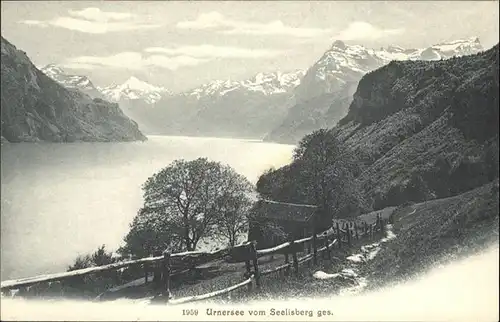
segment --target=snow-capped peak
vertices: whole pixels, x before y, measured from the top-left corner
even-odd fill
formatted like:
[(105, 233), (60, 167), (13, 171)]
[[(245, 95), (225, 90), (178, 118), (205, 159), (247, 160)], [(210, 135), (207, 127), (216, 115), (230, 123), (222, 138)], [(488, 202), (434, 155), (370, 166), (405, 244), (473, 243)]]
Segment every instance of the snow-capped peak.
[(456, 56), (471, 54), (484, 50), (477, 37), (472, 37), (468, 39), (449, 41), (433, 45), (427, 48), (417, 49), (405, 49), (399, 46), (393, 45), (377, 50), (369, 49), (359, 45), (347, 45), (343, 41), (337, 40), (333, 43), (331, 47), (315, 65), (316, 78), (323, 79), (329, 74), (344, 74), (347, 70), (356, 72), (365, 73), (388, 63), (393, 60), (425, 60), (444, 59)]
[(68, 73), (62, 68), (55, 64), (49, 64), (45, 66), (40, 68), (39, 68), (43, 73), (54, 80), (62, 85), (67, 88), (77, 89), (82, 91), (88, 94), (92, 97), (100, 97), (102, 96), (94, 85), (87, 76), (79, 75), (73, 75)]
[(418, 49), (412, 48), (408, 49), (395, 45), (391, 45), (386, 48), (374, 49), (366, 48), (360, 45), (351, 45), (339, 40), (334, 41), (332, 45), (314, 65), (308, 70), (301, 83), (297, 88), (295, 97), (299, 100), (305, 100), (310, 99), (311, 95), (319, 95), (336, 91), (341, 87), (352, 82), (356, 82), (366, 73), (381, 67), (393, 60), (434, 60), (445, 59), (457, 56), (473, 54), (484, 50), (476, 36), (471, 38), (444, 42), (427, 47)]
[(483, 49), (478, 37), (471, 37), (467, 39), (461, 39), (452, 41), (444, 42), (431, 46), (432, 49), (439, 51), (447, 55), (472, 54), (479, 51), (482, 51)]
[(48, 64), (48, 65), (38, 68), (48, 76), (53, 75), (58, 75), (65, 74), (64, 70), (60, 67), (54, 64)]
[(288, 92), (299, 85), (301, 80), (305, 73), (304, 69), (283, 73), (278, 71), (276, 72), (261, 72), (248, 79), (240, 81), (224, 80), (216, 80), (212, 81), (192, 90), (185, 94), (191, 96), (198, 98), (209, 96), (223, 96), (230, 92), (237, 90), (243, 90), (249, 92), (259, 92), (265, 95), (270, 95)]
[(106, 87), (100, 88), (101, 91), (109, 100), (117, 102), (121, 100), (143, 100), (149, 104), (153, 104), (166, 95), (171, 95), (171, 93), (165, 88), (153, 85), (141, 80), (134, 76), (130, 76), (124, 83), (120, 85), (113, 85)]
[(331, 48), (334, 49), (336, 48), (344, 50), (345, 48), (346, 50), (346, 45), (343, 41), (339, 40), (335, 40), (337, 41), (334, 41)]
[(165, 91), (165, 89), (161, 87), (157, 87), (139, 79), (133, 76), (132, 76), (120, 86), (121, 88), (126, 89), (126, 88), (134, 90), (139, 90), (144, 92), (159, 91), (157, 92)]

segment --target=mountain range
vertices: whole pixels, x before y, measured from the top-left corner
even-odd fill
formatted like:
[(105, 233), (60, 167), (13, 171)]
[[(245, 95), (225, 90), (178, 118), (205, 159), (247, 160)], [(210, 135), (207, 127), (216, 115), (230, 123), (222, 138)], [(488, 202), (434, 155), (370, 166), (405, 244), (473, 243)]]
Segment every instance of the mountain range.
[(149, 115), (142, 115), (149, 118), (153, 115), (155, 120), (159, 121), (161, 126), (166, 126), (168, 134), (178, 134), (200, 136), (239, 137), (250, 138), (261, 138), (279, 123), (287, 113), (287, 102), (290, 98), (294, 88), (300, 84), (300, 80), (305, 73), (301, 69), (289, 72), (260, 73), (249, 79), (241, 81), (214, 81), (183, 93), (163, 98), (157, 102), (155, 110)]
[[(259, 73), (249, 79), (240, 81), (226, 80), (215, 80), (185, 92), (174, 94), (165, 88), (152, 85), (135, 77), (131, 77), (121, 85), (113, 85), (105, 87), (96, 87), (90, 82), (84, 81), (76, 82), (77, 77), (66, 72), (62, 68), (49, 65), (41, 68), (47, 75), (68, 88), (72, 88), (82, 85), (80, 89), (93, 97), (104, 98), (109, 101), (119, 103), (126, 114), (138, 122), (143, 130), (151, 134), (224, 136), (237, 137), (262, 138), (269, 130), (278, 125), (287, 112), (286, 103), (293, 89), (299, 85), (305, 71), (299, 70), (288, 72)], [(80, 78), (87, 80), (84, 75)]]
[[(55, 66), (44, 73), (34, 66), (26, 54), (2, 37), (1, 42), (1, 125), (2, 142), (41, 141), (67, 142), (78, 141), (121, 141), (146, 140), (145, 136), (139, 131), (138, 125), (124, 114), (116, 103), (110, 103), (100, 98), (93, 98), (79, 89), (98, 94), (89, 79), (83, 76), (69, 76), (63, 80), (69, 85), (63, 86), (52, 78), (60, 76)], [(49, 77), (45, 74), (55, 72)]]
[(101, 98), (118, 103), (127, 115), (139, 123), (142, 130), (150, 134), (255, 138), (285, 143), (296, 143), (305, 135), (317, 129), (333, 127), (346, 114), (361, 77), (367, 73), (383, 66), (394, 60), (436, 60), (476, 53), (483, 49), (477, 37), (437, 44), (422, 49), (407, 49), (394, 45), (378, 49), (371, 49), (358, 45), (348, 45), (341, 41), (335, 41), (332, 45), (309, 69), (286, 72), (260, 73), (247, 80), (215, 80), (184, 92), (175, 94), (163, 87), (153, 85), (133, 77), (122, 84), (103, 87), (95, 87), (87, 77), (67, 74), (59, 67), (49, 65), (41, 69), (49, 76), (68, 88), (78, 88), (93, 97)]
[(437, 44), (423, 49), (406, 49), (393, 45), (386, 48), (374, 49), (369, 49), (359, 45), (348, 45), (341, 41), (335, 41), (329, 50), (325, 52), (315, 64), (308, 69), (299, 86), (295, 89), (293, 97), (295, 101), (281, 124), (266, 136), (265, 140), (289, 143), (296, 143), (305, 135), (319, 128), (329, 128), (333, 126), (346, 114), (359, 81), (363, 75), (387, 64), (391, 61), (414, 60), (437, 60), (476, 53), (484, 49), (477, 37)]

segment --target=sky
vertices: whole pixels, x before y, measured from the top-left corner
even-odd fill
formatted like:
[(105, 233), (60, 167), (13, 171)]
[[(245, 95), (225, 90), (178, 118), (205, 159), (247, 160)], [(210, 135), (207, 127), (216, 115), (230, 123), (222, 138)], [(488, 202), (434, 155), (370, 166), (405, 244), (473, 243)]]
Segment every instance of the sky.
[(27, 54), (37, 67), (54, 63), (64, 68), (68, 73), (88, 76), (98, 87), (122, 83), (133, 76), (155, 85), (165, 87), (175, 92), (187, 90), (216, 79), (242, 80), (261, 72), (286, 71), (309, 68), (338, 38), (348, 44), (358, 44), (377, 49), (392, 44), (410, 48), (423, 48), (441, 42), (478, 36), (485, 49), (499, 42), (499, 6), (498, 1), (311, 1), (241, 1), (237, 2), (191, 1), (150, 2), (146, 1), (1, 1), (1, 35)]

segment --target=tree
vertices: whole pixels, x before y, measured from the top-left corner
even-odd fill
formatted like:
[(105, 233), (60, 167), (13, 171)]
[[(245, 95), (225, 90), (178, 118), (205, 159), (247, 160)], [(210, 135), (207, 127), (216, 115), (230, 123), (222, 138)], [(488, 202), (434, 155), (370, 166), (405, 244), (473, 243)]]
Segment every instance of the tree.
[[(353, 201), (355, 204), (361, 196), (357, 193), (358, 189), (354, 189), (355, 181), (355, 177), (359, 172), (359, 166), (356, 157), (336, 138), (332, 132), (325, 129), (320, 129), (304, 137), (300, 142), (294, 152), (294, 162), (300, 164), (300, 175), (305, 183), (305, 188), (312, 197), (316, 204), (320, 209), (324, 216), (331, 217), (333, 212), (337, 212), (342, 209), (349, 208)], [(325, 218), (329, 220), (332, 218)]]
[(231, 248), (235, 246), (239, 235), (248, 229), (248, 213), (252, 203), (245, 195), (237, 195), (224, 200), (225, 205), (222, 207), (218, 224), (218, 232), (222, 237), (227, 239), (228, 244)]
[[(107, 272), (103, 272), (73, 277), (62, 282), (62, 288), (67, 295), (87, 296), (94, 297), (107, 289), (120, 283), (119, 277), (117, 271), (111, 271)], [(106, 265), (116, 262), (116, 258), (113, 257), (112, 253), (107, 251), (104, 244), (91, 254), (81, 255), (77, 256), (74, 263), (68, 267), (67, 272), (85, 268)]]
[(247, 179), (235, 172), (231, 167), (203, 158), (199, 158), (191, 161), (177, 160), (149, 178), (143, 186), (144, 196), (144, 205), (132, 222), (130, 231), (125, 238), (126, 245), (121, 248), (120, 252), (136, 255), (153, 250), (162, 250), (168, 247), (171, 251), (186, 250), (190, 251), (195, 250), (200, 239), (214, 233), (226, 233), (230, 243), (234, 243), (236, 235), (240, 230), (245, 218), (241, 216), (250, 200), (249, 195), (252, 191), (252, 186)]
[(107, 265), (115, 262), (111, 252), (106, 252), (105, 245), (101, 245), (95, 252), (91, 254), (81, 255), (77, 256), (73, 265), (69, 266), (67, 270), (68, 272), (71, 271), (90, 267)]

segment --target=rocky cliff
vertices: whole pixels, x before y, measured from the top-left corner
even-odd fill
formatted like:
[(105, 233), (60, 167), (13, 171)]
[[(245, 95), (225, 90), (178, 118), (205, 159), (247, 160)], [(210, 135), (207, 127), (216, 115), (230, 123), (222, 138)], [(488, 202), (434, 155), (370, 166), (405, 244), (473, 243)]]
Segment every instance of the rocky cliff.
[(124, 115), (119, 106), (97, 98), (94, 99), (78, 90), (64, 87), (53, 80), (36, 68), (25, 53), (14, 46), (2, 37), (1, 42), (1, 129), (2, 137), (11, 142), (32, 141), (47, 141), (60, 142), (83, 141), (122, 141), (145, 140), (145, 136), (140, 132), (136, 123)]
[(417, 61), (394, 62), (366, 76), (361, 80), (347, 115), (333, 131), (348, 146), (364, 159), (365, 169), (358, 179), (366, 195), (373, 201), (376, 208), (409, 200), (418, 201), (451, 196), (474, 188), (491, 181), (498, 176), (498, 89), (498, 45), (487, 51), (476, 55), (431, 62)]
[[(355, 180), (371, 208), (377, 209), (410, 201), (420, 201), (453, 196), (488, 183), (498, 177), (498, 108), (498, 71), (498, 45), (487, 51), (469, 56), (433, 61), (395, 61), (364, 76), (359, 83), (347, 115), (330, 133), (359, 158), (362, 170)], [(301, 173), (299, 163), (264, 175), (263, 179), (274, 177), (286, 177), (286, 182), (298, 182)], [(260, 180), (267, 183), (268, 187), (260, 186), (261, 191), (273, 191), (276, 200), (282, 199), (283, 189), (279, 187), (271, 187), (273, 180)], [(304, 189), (296, 185), (295, 190)]]

